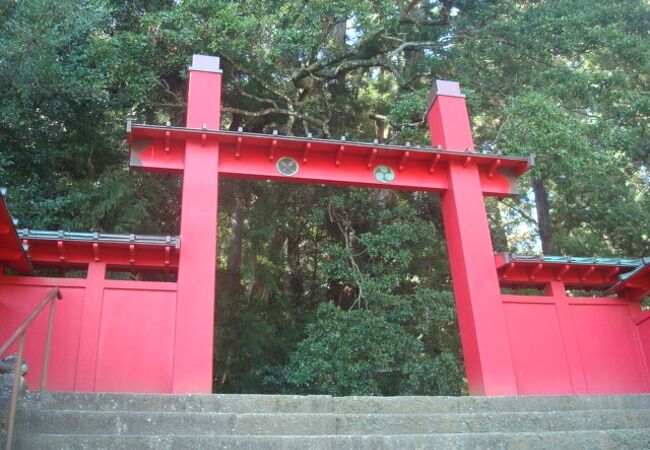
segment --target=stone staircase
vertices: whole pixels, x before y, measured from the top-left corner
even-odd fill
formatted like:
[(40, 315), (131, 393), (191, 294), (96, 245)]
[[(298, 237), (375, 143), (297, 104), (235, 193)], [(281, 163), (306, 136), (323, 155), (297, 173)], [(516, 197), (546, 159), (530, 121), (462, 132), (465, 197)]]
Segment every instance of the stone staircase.
[(20, 449), (254, 449), (600, 449), (650, 449), (650, 395), (538, 397), (354, 397), (336, 398), (325, 396), (87, 394), (75, 393), (30, 393), (22, 398), (17, 420), (15, 448)]

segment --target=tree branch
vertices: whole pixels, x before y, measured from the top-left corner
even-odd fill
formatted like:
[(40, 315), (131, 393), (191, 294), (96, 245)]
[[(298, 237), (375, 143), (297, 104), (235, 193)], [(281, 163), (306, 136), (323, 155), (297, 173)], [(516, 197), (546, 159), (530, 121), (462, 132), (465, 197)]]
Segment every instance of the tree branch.
[(221, 109), (226, 112), (237, 113), (245, 116), (258, 117), (273, 114), (277, 114), (296, 117), (320, 127), (324, 133), (328, 131), (327, 123), (321, 120), (296, 111), (285, 109), (272, 107), (256, 111), (252, 111), (231, 107), (225, 106)]
[(387, 57), (393, 57), (404, 50), (408, 48), (429, 48), (440, 47), (440, 42), (436, 41), (411, 41), (407, 42), (404, 42), (394, 49), (387, 53)]
[(400, 86), (404, 86), (404, 81), (402, 76), (398, 69), (391, 63), (387, 60), (382, 58), (369, 58), (371, 59), (345, 61), (340, 64), (331, 70), (325, 72), (325, 70), (314, 73), (314, 76), (327, 79), (336, 79), (356, 69), (372, 67), (383, 67), (389, 70), (395, 77)]
[(237, 84), (235, 84), (235, 89), (243, 96), (257, 101), (261, 103), (267, 103), (271, 104), (274, 108), (279, 108), (277, 102), (271, 99), (260, 97), (256, 95), (250, 93), (243, 89), (243, 87), (242, 87)]
[(231, 58), (228, 55), (222, 54), (219, 55), (230, 64), (240, 73), (247, 75), (261, 86), (268, 91), (290, 103), (292, 101), (291, 98), (271, 85), (262, 78), (257, 75), (253, 72), (243, 67), (237, 63)]
[[(357, 286), (358, 291), (355, 300), (350, 307), (349, 310), (354, 309), (357, 305), (360, 309), (362, 305), (361, 303), (364, 298), (362, 284), (360, 280), (362, 277), (362, 273), (355, 259), (355, 257), (350, 236), (350, 232), (355, 233), (348, 219), (335, 213), (332, 208), (331, 199), (328, 203), (328, 215), (331, 222), (336, 224), (340, 231), (344, 239), (345, 246), (349, 253), (348, 259), (354, 271), (356, 272), (358, 279), (354, 280)], [(366, 301), (366, 308), (367, 306), (367, 299)]]
[(536, 227), (538, 226), (537, 220), (519, 206), (515, 205), (510, 199), (505, 199), (499, 199), (506, 207), (510, 208), (519, 214), (532, 225)]

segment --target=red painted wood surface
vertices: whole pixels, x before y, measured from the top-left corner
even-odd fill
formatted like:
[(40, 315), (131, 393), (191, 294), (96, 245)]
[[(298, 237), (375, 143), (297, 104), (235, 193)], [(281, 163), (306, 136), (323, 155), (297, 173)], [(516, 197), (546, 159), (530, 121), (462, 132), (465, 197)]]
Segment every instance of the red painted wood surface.
[[(475, 153), (465, 101), (456, 83), (437, 82), (428, 115), (433, 150), (219, 131), (221, 77), (212, 60), (199, 57), (190, 71), (187, 128), (130, 125), (128, 132), (132, 167), (184, 174), (179, 248), (115, 245), (69, 244), (33, 242), (32, 262), (61, 267), (88, 267), (86, 279), (0, 276), (0, 340), (6, 339), (53, 286), (60, 286), (64, 299), (57, 304), (48, 390), (209, 393), (212, 383), (218, 178), (222, 176), (431, 191), (440, 193), (468, 384), (470, 393), (482, 395), (650, 392), (650, 315), (640, 312), (640, 291), (649, 280), (644, 268), (631, 282), (634, 291), (623, 285), (617, 297), (567, 297), (566, 287), (605, 288), (617, 280), (613, 267), (505, 263), (494, 257), (484, 200), (485, 195), (503, 196), (515, 192), (515, 178), (531, 166), (527, 159)], [(27, 333), (26, 359), (32, 364), (27, 380), (34, 386), (40, 375), (47, 314), (42, 314)], [(172, 270), (178, 266), (178, 282), (117, 281), (105, 279), (110, 268)], [(543, 286), (545, 293), (535, 296), (502, 294), (502, 287)], [(276, 165), (278, 158), (292, 156), (300, 168), (290, 176), (281, 175)], [(395, 178), (383, 184), (373, 174), (378, 165), (390, 166)], [(11, 265), (0, 251), (0, 265)]]
[[(175, 321), (175, 333), (173, 348), (174, 356), (172, 392), (212, 392), (213, 346), (215, 295), (215, 271), (216, 257), (219, 145), (215, 142), (188, 141), (185, 150), (181, 219), (180, 224), (181, 250), (178, 274), (178, 292)], [(221, 72), (200, 70), (191, 67), (189, 86), (187, 118), (187, 127), (219, 129), (221, 97)]]
[[(495, 266), (489, 226), (477, 167), (473, 164), (454, 162), (449, 165), (448, 176), (449, 189), (442, 195), (442, 207), (448, 251), (469, 391), (476, 395), (513, 395), (517, 393), (511, 362), (504, 317), (500, 300), (500, 289)], [(438, 95), (434, 100), (429, 112), (429, 119), (432, 143), (445, 148), (473, 148), (470, 127), (465, 107), (465, 101), (463, 97)], [(448, 116), (457, 120), (447, 120)]]
[(631, 271), (635, 267), (619, 264), (614, 262), (607, 264), (565, 263), (561, 262), (555, 263), (544, 262), (532, 260), (528, 261), (508, 261), (507, 255), (497, 254), (495, 258), (500, 283), (502, 287), (517, 288), (523, 288), (535, 286), (542, 287), (554, 281), (562, 281), (568, 288), (585, 289), (603, 289), (613, 285), (619, 278), (621, 274)]
[[(311, 183), (412, 190), (442, 192), (448, 189), (446, 172), (450, 163), (454, 161), (466, 163), (468, 159), (479, 168), (481, 188), (486, 195), (501, 196), (516, 194), (516, 177), (527, 171), (533, 161), (529, 158), (506, 157), (501, 155), (487, 155), (446, 150), (434, 148), (423, 148), (258, 134), (132, 124), (128, 128), (131, 153), (130, 167), (153, 171), (182, 173), (184, 169), (185, 142), (205, 140), (206, 144), (219, 143), (220, 149), (219, 175), (228, 177), (254, 179), (268, 179), (286, 182)], [(276, 169), (277, 160), (286, 156), (294, 158), (300, 166), (298, 172), (290, 177), (282, 176)], [(389, 184), (383, 184), (374, 178), (373, 169), (379, 165), (388, 165), (395, 169), (395, 180)]]
[[(176, 301), (176, 283), (109, 280), (105, 279), (105, 264), (90, 264), (87, 278), (56, 278), (0, 276), (0, 341), (5, 341), (52, 287), (59, 286), (64, 298), (57, 303), (47, 384), (47, 390), (73, 391), (172, 392), (173, 343)], [(27, 331), (25, 357), (29, 364), (27, 380), (29, 386), (36, 388), (40, 379), (48, 310), (41, 314)]]
[(561, 282), (554, 282), (547, 296), (502, 295), (515, 374), (518, 394), (595, 394), (649, 392), (650, 386), (643, 342), (649, 343), (648, 337), (637, 332), (635, 321), (640, 312), (640, 304), (616, 298), (586, 297), (567, 297)]
[(650, 375), (650, 311), (645, 311), (636, 318), (635, 322), (636, 328), (639, 338), (639, 343), (644, 360), (646, 370)]
[(24, 251), (15, 229), (12, 218), (5, 203), (4, 194), (0, 191), (0, 265), (3, 261), (7, 266), (19, 271), (27, 271), (31, 270), (31, 264)]
[(172, 245), (164, 246), (159, 246), (136, 244), (120, 244), (96, 242), (74, 242), (39, 239), (22, 239), (29, 247), (27, 254), (32, 262), (40, 267), (47, 266), (64, 266), (71, 269), (76, 267), (83, 268), (92, 262), (105, 262), (113, 270), (155, 271), (160, 273), (162, 269), (175, 270), (178, 266), (179, 250)]

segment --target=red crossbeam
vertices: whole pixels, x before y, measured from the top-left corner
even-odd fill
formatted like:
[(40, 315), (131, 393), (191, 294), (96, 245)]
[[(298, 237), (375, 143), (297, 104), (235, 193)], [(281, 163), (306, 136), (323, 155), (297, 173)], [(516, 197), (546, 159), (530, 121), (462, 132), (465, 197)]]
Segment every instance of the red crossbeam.
[[(445, 191), (448, 187), (447, 165), (452, 161), (461, 161), (464, 165), (475, 164), (479, 167), (482, 188), (485, 195), (504, 196), (516, 193), (515, 178), (528, 170), (532, 164), (532, 159), (472, 153), (469, 157), (466, 152), (455, 149), (447, 150), (344, 141), (294, 137), (174, 127), (129, 124), (127, 130), (131, 153), (130, 162), (131, 167), (154, 171), (174, 172), (178, 173), (184, 171), (185, 145), (188, 140), (198, 140), (204, 145), (218, 143), (220, 151), (219, 160), (219, 173), (230, 177), (326, 184), (341, 184), (367, 187), (433, 191)], [(288, 174), (281, 173), (278, 165), (283, 163), (283, 158), (291, 158), (290, 164), (296, 169)], [(377, 177), (376, 170), (382, 166), (389, 168), (390, 178)]]

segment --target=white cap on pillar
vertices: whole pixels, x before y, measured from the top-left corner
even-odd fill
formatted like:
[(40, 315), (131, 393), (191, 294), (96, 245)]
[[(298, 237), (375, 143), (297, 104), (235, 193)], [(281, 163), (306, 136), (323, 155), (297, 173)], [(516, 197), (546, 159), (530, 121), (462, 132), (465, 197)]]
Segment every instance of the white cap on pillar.
[(460, 89), (459, 83), (455, 81), (440, 80), (436, 80), (431, 91), (438, 95), (459, 96), (463, 96)]
[(220, 65), (220, 58), (216, 56), (200, 55), (193, 55), (192, 61), (192, 65), (189, 70), (197, 70), (211, 72), (221, 72)]
[(457, 97), (466, 98), (461, 92), (459, 83), (455, 81), (440, 80), (436, 80), (433, 85), (430, 91), (429, 96), (429, 107), (430, 109), (435, 100), (438, 95), (445, 96)]

